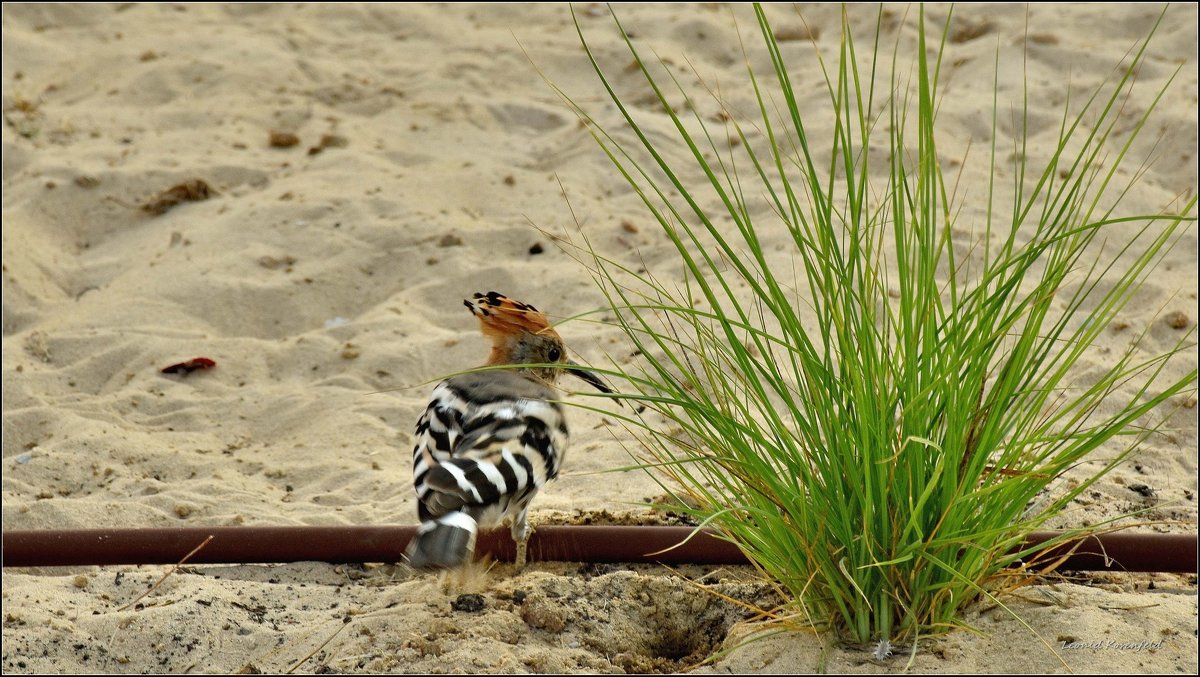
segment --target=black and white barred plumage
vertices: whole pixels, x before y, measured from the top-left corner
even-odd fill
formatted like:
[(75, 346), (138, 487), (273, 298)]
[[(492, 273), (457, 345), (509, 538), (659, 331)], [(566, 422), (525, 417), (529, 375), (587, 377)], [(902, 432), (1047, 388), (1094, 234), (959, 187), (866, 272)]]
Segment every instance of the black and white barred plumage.
[(406, 554), (411, 565), (420, 568), (451, 568), (471, 557), (477, 530), (508, 522), (518, 547), (517, 563), (523, 563), (526, 543), (531, 532), (527, 521), (528, 507), (540, 488), (558, 475), (567, 451), (568, 433), (561, 404), (551, 386), (560, 369), (573, 373), (604, 392), (612, 392), (598, 378), (567, 359), (561, 339), (536, 309), (493, 292), (464, 302), (480, 320), (484, 333), (495, 343), (488, 364), (562, 364), (562, 367), (532, 367), (464, 374), (446, 379), (434, 389), (430, 402), (417, 425), (414, 451), (414, 479), (421, 525)]

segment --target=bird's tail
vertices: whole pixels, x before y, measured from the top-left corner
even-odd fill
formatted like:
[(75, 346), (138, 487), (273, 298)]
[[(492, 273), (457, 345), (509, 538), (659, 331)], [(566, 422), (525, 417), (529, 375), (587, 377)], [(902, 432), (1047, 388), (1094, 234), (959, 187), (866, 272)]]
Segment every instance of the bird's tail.
[(477, 521), (464, 512), (454, 511), (422, 524), (406, 550), (407, 561), (412, 567), (420, 569), (443, 569), (458, 567), (473, 554), (477, 530)]

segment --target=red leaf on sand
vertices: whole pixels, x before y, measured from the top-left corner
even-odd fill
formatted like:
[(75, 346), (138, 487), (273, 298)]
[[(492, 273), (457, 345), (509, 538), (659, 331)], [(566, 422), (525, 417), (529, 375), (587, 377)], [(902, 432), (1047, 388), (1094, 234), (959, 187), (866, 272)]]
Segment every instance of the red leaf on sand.
[(215, 367), (217, 363), (213, 360), (205, 357), (198, 357), (187, 361), (171, 365), (162, 369), (160, 373), (169, 374), (187, 375), (194, 371), (201, 369), (209, 369)]

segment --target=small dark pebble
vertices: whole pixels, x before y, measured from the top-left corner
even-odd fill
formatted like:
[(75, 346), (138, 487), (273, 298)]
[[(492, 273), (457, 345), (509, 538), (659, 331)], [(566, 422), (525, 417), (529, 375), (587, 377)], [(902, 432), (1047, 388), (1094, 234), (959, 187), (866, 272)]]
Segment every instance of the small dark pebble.
[(141, 205), (139, 209), (154, 215), (160, 215), (187, 201), (202, 201), (210, 198), (217, 193), (209, 184), (202, 179), (193, 179), (178, 184), (163, 191), (153, 199)]
[(320, 142), (316, 146), (309, 148), (308, 153), (310, 155), (318, 154), (327, 148), (342, 148), (348, 146), (348, 140), (344, 137), (338, 135), (326, 134), (321, 137)]
[(1154, 490), (1147, 485), (1138, 483), (1136, 484), (1131, 484), (1128, 488), (1132, 491), (1146, 498), (1152, 498), (1156, 496)]
[(543, 247), (540, 243), (536, 243), (529, 248), (529, 255), (536, 255), (541, 254), (545, 251)]
[(342, 148), (348, 146), (349, 142), (347, 138), (339, 135), (331, 134), (324, 134), (320, 140), (320, 146), (326, 148)]
[(1166, 318), (1167, 323), (1173, 328), (1178, 329), (1186, 329), (1191, 323), (1190, 319), (1184, 312), (1176, 311), (1167, 315)]
[(482, 611), (486, 605), (483, 596), (478, 594), (462, 594), (451, 603), (452, 610), (473, 613)]
[(276, 131), (269, 132), (269, 146), (279, 148), (291, 147), (299, 144), (300, 140), (296, 134), (290, 132)]
[(593, 577), (610, 573), (616, 569), (613, 565), (605, 563), (599, 563), (591, 562), (583, 565), (579, 568), (578, 573), (583, 576), (588, 580)]
[(677, 513), (673, 511), (667, 511), (665, 516), (674, 520), (683, 525), (690, 526), (698, 526), (699, 524), (692, 516), (685, 514)]

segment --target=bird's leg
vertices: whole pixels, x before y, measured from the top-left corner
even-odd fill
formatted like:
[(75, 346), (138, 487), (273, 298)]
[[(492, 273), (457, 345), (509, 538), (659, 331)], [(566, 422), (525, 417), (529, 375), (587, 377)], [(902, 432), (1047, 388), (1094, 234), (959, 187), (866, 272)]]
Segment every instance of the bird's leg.
[(529, 524), (527, 519), (528, 507), (527, 503), (513, 519), (511, 527), (511, 532), (513, 539), (516, 544), (516, 553), (515, 564), (518, 569), (523, 569), (526, 563), (527, 545), (530, 536), (533, 530)]

